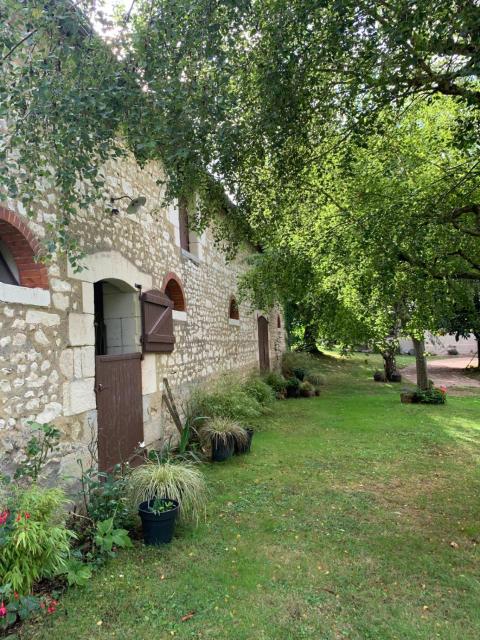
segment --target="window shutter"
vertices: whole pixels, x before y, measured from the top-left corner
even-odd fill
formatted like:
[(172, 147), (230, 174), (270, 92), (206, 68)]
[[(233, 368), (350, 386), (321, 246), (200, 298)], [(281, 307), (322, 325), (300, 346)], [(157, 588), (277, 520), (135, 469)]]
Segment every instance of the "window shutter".
[(152, 290), (142, 294), (141, 298), (142, 304), (142, 352), (169, 353), (173, 351), (175, 342), (175, 338), (173, 332), (173, 319), (172, 315), (173, 303), (165, 294), (157, 290)]

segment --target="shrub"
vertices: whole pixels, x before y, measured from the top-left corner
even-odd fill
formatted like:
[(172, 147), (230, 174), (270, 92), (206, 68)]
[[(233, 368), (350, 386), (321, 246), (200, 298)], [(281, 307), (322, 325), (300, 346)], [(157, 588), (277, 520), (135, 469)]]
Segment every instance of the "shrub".
[(205, 479), (203, 475), (194, 465), (187, 463), (178, 463), (170, 462), (160, 463), (149, 460), (145, 464), (134, 469), (129, 478), (129, 496), (133, 505), (138, 506), (141, 502), (159, 498), (165, 498), (178, 501), (180, 505), (180, 514), (182, 519), (197, 521), (205, 509), (207, 490)]
[(446, 389), (442, 388), (432, 388), (425, 391), (421, 391), (419, 390), (415, 392), (415, 400), (417, 403), (428, 404), (445, 404), (446, 400)]
[(0, 515), (0, 545), (2, 549), (0, 556), (0, 572), (3, 584), (10, 584), (13, 590), (21, 594), (26, 594), (30, 592), (34, 583), (40, 579), (52, 577), (65, 569), (70, 550), (70, 541), (75, 535), (65, 527), (63, 511), (62, 507), (66, 497), (60, 489), (41, 489), (36, 484), (26, 489), (18, 489), (12, 493), (9, 503)]
[(300, 381), (295, 377), (290, 377), (286, 379), (286, 386), (287, 396), (290, 397), (298, 397), (299, 393)]
[(307, 372), (306, 368), (300, 367), (294, 367), (292, 370), (293, 376), (297, 378), (301, 381), (303, 381)]
[(275, 398), (271, 387), (263, 380), (259, 376), (251, 375), (243, 385), (243, 389), (247, 392), (246, 393), (254, 398), (263, 406), (271, 405)]
[(265, 376), (265, 382), (277, 393), (283, 394), (286, 390), (286, 380), (281, 373), (276, 372), (272, 371)]
[(78, 462), (81, 469), (81, 489), (80, 496), (86, 514), (91, 520), (93, 525), (113, 517), (115, 527), (127, 526), (131, 523), (132, 515), (127, 503), (126, 493), (127, 489), (127, 478), (120, 465), (116, 465), (111, 473), (101, 472), (93, 468), (84, 469), (81, 461)]
[(228, 418), (222, 417), (216, 417), (205, 424), (200, 431), (201, 438), (211, 444), (218, 443), (227, 444), (229, 439), (240, 445), (245, 445), (248, 440), (247, 431), (237, 422)]

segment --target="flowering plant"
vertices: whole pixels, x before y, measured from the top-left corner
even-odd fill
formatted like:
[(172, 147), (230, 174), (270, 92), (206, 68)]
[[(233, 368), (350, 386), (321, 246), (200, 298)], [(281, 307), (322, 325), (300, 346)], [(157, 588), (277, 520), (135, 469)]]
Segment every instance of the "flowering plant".
[(21, 595), (16, 591), (13, 590), (11, 584), (9, 583), (0, 588), (0, 629), (4, 630), (15, 623), (19, 620), (24, 620), (34, 613), (39, 611), (46, 606), (40, 598), (32, 595)]

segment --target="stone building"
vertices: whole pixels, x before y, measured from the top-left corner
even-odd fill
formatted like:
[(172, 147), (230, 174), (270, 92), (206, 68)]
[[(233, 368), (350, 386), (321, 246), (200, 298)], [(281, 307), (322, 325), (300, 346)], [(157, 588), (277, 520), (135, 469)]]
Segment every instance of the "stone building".
[[(228, 371), (275, 367), (285, 346), (283, 321), (279, 308), (270, 312), (252, 311), (247, 303), (237, 304), (237, 280), (246, 268), (246, 250), (229, 263), (208, 229), (199, 237), (188, 228), (188, 219), (182, 207), (163, 205), (163, 191), (156, 181), (163, 176), (161, 166), (153, 163), (142, 169), (131, 159), (122, 159), (106, 167), (108, 197), (116, 198), (117, 213), (104, 210), (103, 206), (79, 213), (71, 228), (85, 254), (82, 270), (76, 273), (63, 255), (46, 266), (36, 260), (47, 225), (58, 215), (55, 192), (46, 192), (35, 208), (35, 217), (27, 218), (21, 204), (7, 200), (0, 208), (0, 458), (5, 469), (19, 454), (19, 446), (28, 437), (28, 420), (55, 423), (63, 432), (59, 473), (74, 473), (75, 461), (98, 443), (99, 464), (104, 467), (124, 457), (140, 440), (150, 444), (163, 439), (173, 429), (164, 398), (166, 379), (179, 406), (193, 384)], [(127, 202), (139, 197), (142, 204), (134, 214), (127, 211)]]

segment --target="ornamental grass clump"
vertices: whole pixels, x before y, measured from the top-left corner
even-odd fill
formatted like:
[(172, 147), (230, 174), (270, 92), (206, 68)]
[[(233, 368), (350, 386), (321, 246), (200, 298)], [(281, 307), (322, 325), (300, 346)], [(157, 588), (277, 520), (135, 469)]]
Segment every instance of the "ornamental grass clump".
[(247, 432), (237, 421), (224, 417), (217, 417), (204, 424), (200, 431), (200, 435), (203, 441), (209, 444), (221, 444), (226, 445), (230, 442), (240, 445), (246, 445), (248, 442), (248, 436)]
[(239, 382), (229, 380), (209, 388), (201, 387), (195, 390), (191, 397), (190, 408), (189, 410), (193, 418), (202, 417), (208, 418), (225, 417), (247, 424), (258, 418), (264, 413), (264, 409), (258, 400), (244, 390)]
[(325, 385), (325, 377), (323, 374), (316, 371), (309, 371), (305, 377), (305, 381), (310, 383), (315, 388)]
[(142, 502), (162, 498), (178, 501), (180, 505), (180, 516), (182, 520), (198, 522), (199, 518), (205, 514), (205, 507), (207, 495), (207, 486), (204, 476), (198, 468), (192, 464), (186, 462), (178, 463), (171, 461), (161, 463), (149, 460), (144, 464), (134, 469), (129, 477), (129, 496), (132, 503), (137, 506)]

